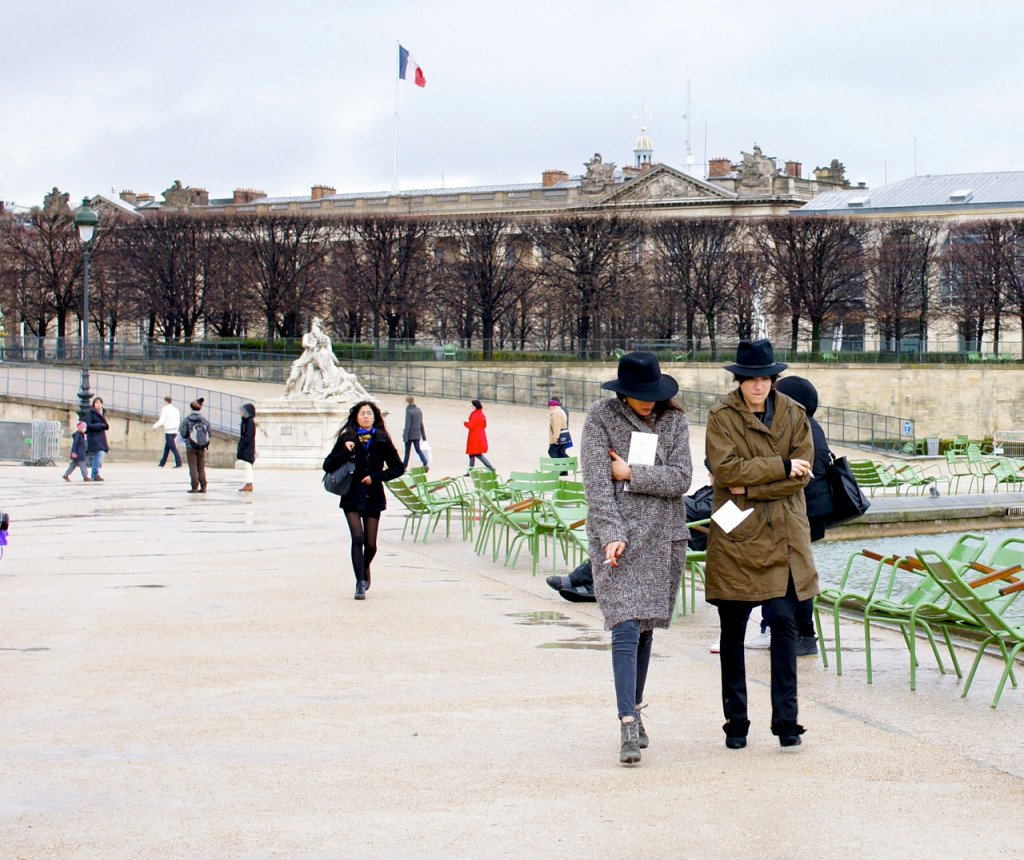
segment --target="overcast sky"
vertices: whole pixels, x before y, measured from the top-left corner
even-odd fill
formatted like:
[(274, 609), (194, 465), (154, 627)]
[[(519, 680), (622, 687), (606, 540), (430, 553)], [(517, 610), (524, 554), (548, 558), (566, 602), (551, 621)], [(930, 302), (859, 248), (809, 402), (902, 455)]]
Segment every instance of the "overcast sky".
[(273, 196), (307, 193), (318, 182), (346, 191), (386, 190), (392, 185), (398, 40), (411, 51), (428, 78), (426, 89), (400, 84), (399, 186), (403, 189), (536, 181), (547, 167), (577, 173), (595, 151), (620, 165), (633, 163), (632, 145), (643, 122), (655, 144), (655, 160), (682, 167), (685, 160), (687, 74), (692, 82), (692, 152), (699, 166), (710, 156), (738, 158), (756, 142), (767, 155), (802, 161), (805, 173), (838, 157), (850, 178), (875, 186), (911, 176), (918, 174), (1023, 169), (1024, 4), (1012, 0), (847, 2), (738, 0), (484, 2), (480, 0), (286, 0), (139, 2), (135, 0), (0, 0), (0, 199), (36, 205), (54, 184), (76, 197), (113, 189), (159, 194), (175, 180), (227, 197), (235, 187), (258, 187)]

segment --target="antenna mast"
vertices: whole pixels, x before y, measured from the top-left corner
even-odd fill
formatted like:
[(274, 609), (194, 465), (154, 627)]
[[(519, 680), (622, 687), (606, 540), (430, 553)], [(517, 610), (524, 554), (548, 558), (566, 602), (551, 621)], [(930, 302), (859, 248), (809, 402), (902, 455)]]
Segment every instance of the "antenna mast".
[(687, 71), (686, 96), (686, 111), (683, 116), (686, 121), (685, 154), (685, 172), (692, 175), (694, 171), (694, 166), (695, 162), (692, 151), (692, 100), (691, 83)]

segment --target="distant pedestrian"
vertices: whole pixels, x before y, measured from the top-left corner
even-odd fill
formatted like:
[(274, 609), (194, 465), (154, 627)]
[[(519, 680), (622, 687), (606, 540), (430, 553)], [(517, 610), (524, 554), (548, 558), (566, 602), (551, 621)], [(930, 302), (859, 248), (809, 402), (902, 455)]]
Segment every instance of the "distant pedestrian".
[(353, 406), (346, 421), (339, 431), (336, 443), (323, 462), (324, 472), (333, 472), (345, 463), (354, 460), (355, 466), (350, 489), (340, 500), (339, 505), (344, 512), (351, 536), (351, 560), (356, 582), (354, 600), (364, 600), (371, 583), (371, 564), (377, 552), (377, 536), (381, 514), (387, 508), (383, 484), (402, 475), (405, 469), (385, 426), (383, 418), (377, 405), (369, 401), (360, 401)]
[(104, 455), (110, 451), (105, 430), (109, 430), (109, 424), (104, 414), (104, 404), (102, 398), (96, 397), (92, 402), (91, 408), (84, 419), (87, 426), (87, 452), (92, 455), (91, 468), (91, 480), (96, 481), (103, 481), (100, 472)]
[(207, 478), (205, 468), (206, 453), (210, 442), (210, 427), (208, 419), (201, 412), (205, 399), (200, 397), (190, 403), (191, 412), (181, 421), (179, 432), (185, 443), (190, 480), (189, 493), (207, 493)]
[(62, 477), (66, 481), (70, 482), (70, 475), (76, 468), (80, 470), (83, 481), (87, 482), (91, 480), (87, 473), (86, 466), (86, 432), (87, 424), (81, 420), (76, 427), (76, 431), (73, 435), (68, 467)]
[(497, 471), (484, 455), (488, 452), (488, 445), (486, 431), (487, 422), (483, 411), (481, 401), (475, 399), (470, 402), (474, 408), (464, 425), (468, 430), (466, 452), (469, 458), (469, 469), (473, 469), (477, 459), (492, 472)]
[(429, 471), (428, 461), (420, 446), (420, 441), (426, 441), (425, 431), (421, 409), (416, 405), (413, 397), (409, 395), (406, 399), (407, 405), (405, 415), (405, 423), (403, 433), (404, 450), (403, 465), (408, 468), (411, 451), (414, 448), (422, 463), (425, 470)]
[(253, 466), (256, 456), (256, 426), (255, 417), (256, 411), (253, 403), (245, 403), (240, 408), (241, 416), (240, 433), (236, 456), (238, 461), (242, 462), (246, 473), (246, 484), (240, 488), (239, 492), (253, 492)]
[(173, 404), (173, 399), (169, 395), (164, 398), (165, 404), (161, 411), (158, 421), (153, 424), (153, 429), (164, 429), (165, 443), (161, 459), (157, 465), (162, 468), (165, 466), (169, 455), (173, 455), (175, 463), (175, 468), (180, 468), (183, 464), (176, 446), (176, 438), (181, 419), (180, 411)]
[(548, 436), (548, 456), (552, 458), (564, 458), (567, 456), (568, 440), (562, 435), (568, 433), (568, 417), (558, 397), (553, 397), (548, 402), (549, 413)]

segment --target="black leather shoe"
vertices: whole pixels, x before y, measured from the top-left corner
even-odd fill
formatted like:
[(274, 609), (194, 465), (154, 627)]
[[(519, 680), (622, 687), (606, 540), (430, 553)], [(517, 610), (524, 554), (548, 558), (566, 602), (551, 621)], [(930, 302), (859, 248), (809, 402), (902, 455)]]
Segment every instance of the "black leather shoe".
[(726, 747), (730, 749), (743, 749), (747, 744), (747, 737), (727, 737), (725, 741)]
[(780, 747), (784, 750), (792, 750), (800, 746), (802, 742), (800, 735), (782, 735), (779, 737)]
[(357, 580), (355, 592), (354, 597), (355, 600), (364, 600), (366, 595), (365, 594), (365, 585), (363, 580)]

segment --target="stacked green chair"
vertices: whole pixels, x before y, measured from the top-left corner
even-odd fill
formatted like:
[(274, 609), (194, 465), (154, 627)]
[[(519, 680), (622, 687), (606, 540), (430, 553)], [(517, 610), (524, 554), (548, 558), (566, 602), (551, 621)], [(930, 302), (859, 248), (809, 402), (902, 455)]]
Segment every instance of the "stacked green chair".
[[(452, 482), (438, 482), (432, 487), (421, 486), (399, 478), (386, 484), (393, 495), (408, 511), (402, 535), (403, 540), (410, 525), (413, 525), (413, 541), (418, 540), (421, 527), (425, 527), (422, 535), (425, 544), (443, 517), (446, 527), (446, 536), (450, 536), (452, 511), (458, 510), (462, 516), (463, 538), (472, 535), (471, 518), (467, 520), (467, 508), (472, 504), (458, 490)], [(454, 493), (449, 487), (455, 487)]]
[(950, 485), (954, 494), (959, 493), (960, 482), (962, 478), (968, 478), (968, 493), (972, 493), (977, 477), (966, 459), (966, 442), (964, 448), (964, 454), (958, 456), (952, 448), (948, 449), (945, 454), (945, 458)]
[(574, 479), (578, 472), (578, 458), (574, 457), (557, 458), (545, 457), (540, 457), (538, 471), (553, 472), (557, 474), (564, 472), (571, 473)]
[[(960, 668), (949, 634), (949, 628), (963, 622), (950, 613), (950, 602), (915, 558), (899, 559), (891, 568), (891, 574), (884, 590), (867, 602), (863, 608), (867, 683), (873, 683), (873, 672), (871, 646), (871, 621), (888, 622), (899, 627), (910, 654), (910, 689), (916, 690), (916, 671), (919, 664), (916, 653), (917, 631), (918, 627), (925, 632), (940, 671), (945, 674), (945, 667), (935, 642), (932, 630), (933, 625), (940, 628), (957, 676), (961, 676)], [(968, 533), (960, 536), (948, 554), (948, 558), (963, 569), (976, 561), (988, 546), (988, 539), (976, 534)], [(904, 583), (909, 578), (914, 584), (904, 596), (898, 596)]]
[[(1014, 671), (1014, 661), (1024, 647), (1024, 625), (1012, 625), (1003, 617), (1002, 610), (996, 608), (994, 599), (985, 599), (955, 568), (951, 563), (938, 552), (918, 549), (915, 554), (941, 589), (971, 617), (985, 634), (965, 683), (961, 696), (967, 696), (982, 659), (989, 646), (995, 645), (1003, 658), (1004, 668), (991, 707), (996, 709), (1002, 695), (1007, 678), (1017, 687)], [(1002, 589), (1003, 594), (1020, 591), (1019, 587), (1024, 582)]]

